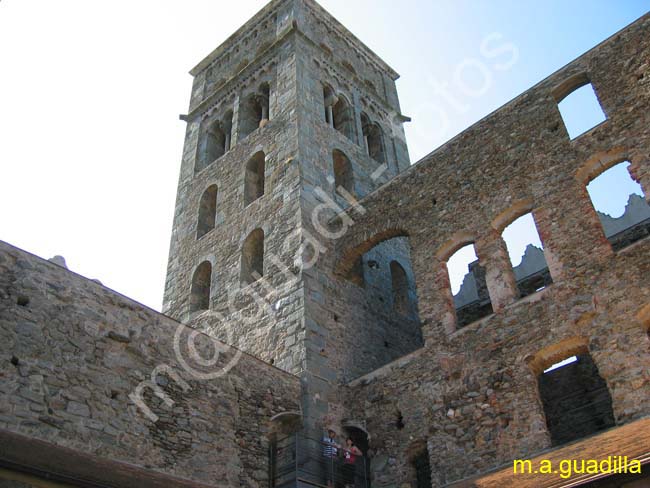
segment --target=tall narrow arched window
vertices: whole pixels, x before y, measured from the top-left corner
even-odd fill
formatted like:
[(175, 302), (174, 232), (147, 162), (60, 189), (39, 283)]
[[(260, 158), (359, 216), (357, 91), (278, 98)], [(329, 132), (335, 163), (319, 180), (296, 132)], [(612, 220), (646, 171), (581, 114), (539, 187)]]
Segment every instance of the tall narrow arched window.
[(225, 133), (219, 120), (211, 125), (208, 131), (206, 143), (205, 158), (206, 166), (213, 162), (224, 154), (225, 140)]
[(265, 189), (265, 156), (264, 152), (260, 151), (253, 156), (248, 162), (245, 169), (244, 196), (244, 205), (246, 206), (264, 195)]
[(192, 312), (209, 309), (210, 301), (212, 266), (209, 261), (203, 261), (196, 269), (193, 275), (192, 279), (190, 299), (190, 311)]
[(391, 261), (390, 266), (393, 301), (393, 307), (396, 312), (406, 315), (410, 313), (409, 286), (407, 274), (401, 264), (396, 261)]
[(350, 161), (344, 153), (339, 150), (333, 150), (333, 168), (334, 172), (335, 188), (338, 193), (341, 193), (341, 188), (350, 194), (354, 195), (354, 181), (352, 165)]
[(261, 108), (261, 112), (260, 127), (263, 127), (270, 118), (270, 87), (269, 83), (265, 82), (260, 85), (258, 92), (259, 94)]
[(223, 155), (223, 147), (225, 135), (222, 130), (219, 122), (213, 122), (203, 126), (201, 130), (197, 154), (197, 162), (195, 168), (195, 172), (198, 172), (210, 165), (214, 161)]
[(241, 264), (241, 282), (243, 286), (254, 282), (264, 275), (264, 234), (263, 230), (258, 228), (252, 231), (245, 240), (242, 247)]
[(224, 132), (224, 140), (223, 149), (224, 153), (230, 150), (231, 146), (232, 127), (233, 113), (230, 109), (225, 115), (222, 122), (222, 128)]
[(323, 85), (323, 101), (325, 121), (330, 127), (334, 127), (333, 122), (333, 106), (335, 102), (335, 97), (332, 88), (327, 85)]
[(197, 225), (197, 238), (199, 238), (215, 228), (217, 200), (217, 185), (212, 185), (206, 189), (201, 197), (199, 204), (198, 220)]
[(350, 104), (343, 95), (339, 95), (335, 98), (335, 102), (332, 107), (332, 124), (335, 129), (343, 134), (350, 140), (354, 141), (354, 121), (353, 112)]
[(382, 164), (386, 162), (383, 137), (383, 133), (379, 125), (371, 122), (365, 113), (361, 113), (361, 117), (363, 137), (366, 153), (377, 162)]

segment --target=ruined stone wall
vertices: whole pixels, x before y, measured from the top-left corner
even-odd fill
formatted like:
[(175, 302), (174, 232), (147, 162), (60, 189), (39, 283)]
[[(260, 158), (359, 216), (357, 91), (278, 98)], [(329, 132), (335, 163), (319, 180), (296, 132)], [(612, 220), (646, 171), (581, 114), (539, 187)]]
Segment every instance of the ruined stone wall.
[[(584, 186), (606, 168), (625, 160), (631, 161), (631, 173), (650, 196), (650, 31), (650, 19), (647, 15), (470, 128), (361, 201), (365, 214), (350, 212), (355, 222), (337, 242), (338, 255), (331, 261), (333, 272), (326, 276), (333, 288), (345, 286), (342, 277), (371, 246), (396, 236), (408, 236), (426, 347), (350, 384), (344, 416), (365, 419), (373, 454), (373, 486), (390, 486), (415, 480), (411, 457), (420, 446), (428, 445), (434, 484), (440, 486), (487, 471), (517, 458), (524, 458), (551, 446), (537, 386), (537, 376), (548, 366), (571, 355), (588, 351), (608, 386), (617, 426), (650, 414), (650, 344), (647, 332), (650, 325), (650, 291), (648, 284), (650, 241), (645, 239), (615, 252), (607, 239)], [(554, 284), (539, 292), (519, 300), (511, 265), (500, 233), (508, 223), (532, 209)], [(484, 266), (494, 314), (457, 330), (445, 262), (456, 249), (473, 241), (480, 264)], [(557, 108), (557, 97), (586, 76), (593, 85), (608, 120), (570, 141)]]
[[(218, 346), (221, 354), (215, 366), (200, 371), (204, 374), (225, 372), (210, 379), (200, 379), (184, 370), (178, 358), (182, 357), (195, 369), (185, 346), (190, 329), (98, 284), (4, 243), (0, 243), (0, 360), (0, 428), (105, 460), (122, 461), (139, 468), (200, 482), (205, 486), (267, 486), (270, 418), (281, 412), (299, 410), (300, 384), (297, 378), (222, 344)], [(175, 402), (169, 407), (147, 387), (142, 398), (159, 419), (156, 423), (144, 416), (129, 397), (141, 382), (151, 379), (153, 369), (167, 364), (153, 380)], [(201, 334), (196, 342), (203, 358), (212, 357), (214, 344)], [(179, 334), (180, 357), (174, 353), (174, 337)], [(38, 464), (43, 459), (29, 459)]]
[[(347, 208), (352, 204), (335, 189), (332, 152), (340, 149), (351, 161), (354, 184), (354, 195), (360, 197), (376, 189), (397, 173), (394, 154), (382, 171), (379, 163), (367, 155), (360, 139), (360, 105), (352, 103), (356, 127), (352, 140), (328, 125), (324, 117), (323, 84), (327, 83), (349, 100), (359, 100), (365, 94), (351, 79), (339, 84), (333, 71), (327, 67), (342, 61), (337, 53), (330, 54), (304, 35), (299, 46), (300, 100), (299, 134), (302, 187), (303, 237), (308, 244), (303, 275), (305, 290), (305, 316), (308, 380), (309, 388), (315, 392), (309, 398), (310, 417), (318, 423), (326, 423), (339, 416), (335, 391), (338, 384), (372, 370), (420, 346), (421, 340), (414, 286), (412, 290), (413, 309), (411, 314), (399, 315), (393, 309), (389, 268), (391, 260), (398, 260), (412, 280), (408, 243), (402, 240), (384, 243), (365, 258), (364, 271), (367, 276), (366, 286), (359, 286), (348, 282), (340, 283), (328, 276), (335, 245), (337, 229), (329, 233), (328, 222), (339, 208)], [(375, 260), (372, 268), (367, 264)]]

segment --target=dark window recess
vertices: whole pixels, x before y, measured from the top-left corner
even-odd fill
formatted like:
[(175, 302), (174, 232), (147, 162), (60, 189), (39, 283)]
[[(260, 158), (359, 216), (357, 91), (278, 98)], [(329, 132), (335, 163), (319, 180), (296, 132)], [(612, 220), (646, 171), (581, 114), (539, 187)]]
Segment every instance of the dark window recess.
[(193, 312), (201, 310), (207, 310), (209, 307), (210, 301), (211, 279), (212, 267), (210, 262), (206, 261), (197, 266), (192, 279), (190, 302), (190, 311)]
[(542, 289), (545, 288), (553, 283), (549, 270), (546, 268), (524, 278), (517, 282), (517, 286), (520, 298), (522, 298)]
[(265, 194), (265, 154), (260, 151), (253, 156), (247, 163), (244, 178), (244, 206), (247, 206)]
[(600, 376), (597, 367), (589, 354), (585, 353), (577, 357), (577, 361), (542, 374), (539, 379), (539, 389), (548, 427), (553, 445), (559, 445), (588, 436), (611, 427), (615, 426), (611, 397), (604, 379)]
[(335, 191), (345, 197), (344, 191), (354, 196), (354, 182), (353, 169), (350, 161), (345, 154), (338, 150), (333, 150), (333, 167), (335, 186)]
[(264, 272), (264, 233), (262, 229), (256, 229), (249, 234), (244, 242), (242, 250), (241, 263), (241, 285), (247, 285), (253, 283), (263, 276)]
[(217, 203), (217, 185), (213, 185), (206, 189), (200, 200), (197, 227), (197, 238), (199, 238), (211, 231), (215, 227)]
[(413, 465), (415, 469), (416, 477), (416, 488), (430, 488), (432, 484), (431, 475), (431, 470), (428, 451), (424, 450), (413, 459)]

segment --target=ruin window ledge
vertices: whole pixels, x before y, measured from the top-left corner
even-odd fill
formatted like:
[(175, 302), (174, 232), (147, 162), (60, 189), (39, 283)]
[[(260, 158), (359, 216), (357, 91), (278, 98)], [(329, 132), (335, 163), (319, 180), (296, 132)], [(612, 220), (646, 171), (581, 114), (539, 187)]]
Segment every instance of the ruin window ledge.
[(195, 321), (202, 317), (203, 315), (207, 315), (211, 310), (210, 308), (206, 309), (198, 310), (188, 312), (186, 320), (183, 321), (184, 324), (190, 324)]
[(546, 294), (550, 293), (550, 289), (552, 288), (554, 283), (552, 283), (540, 290), (520, 298), (504, 307), (504, 310), (514, 309), (521, 305), (523, 305), (531, 302), (535, 302), (541, 300)]
[(216, 163), (221, 160), (228, 154), (231, 152), (232, 148), (231, 146), (231, 149), (230, 149), (220, 156), (201, 169), (197, 172), (197, 171), (194, 172), (194, 176), (195, 178), (199, 176), (209, 168), (211, 168)]
[(266, 194), (264, 194), (244, 206), (244, 210), (247, 211), (251, 209), (255, 204), (259, 204), (259, 202), (264, 201), (264, 196), (265, 198)]
[(470, 330), (474, 331), (478, 329), (495, 317), (497, 315), (493, 312), (489, 314), (468, 324), (454, 330), (449, 336), (452, 340), (453, 339), (462, 335)]
[(238, 145), (242, 143), (244, 143), (250, 140), (250, 138), (255, 136), (262, 132), (267, 127), (271, 124), (272, 120), (273, 119), (267, 119), (266, 123), (263, 126), (255, 128), (254, 130), (242, 138), (237, 140), (237, 141), (234, 145), (230, 150), (231, 150)]
[(626, 246), (614, 252), (615, 256), (623, 255), (629, 252), (631, 252), (637, 247), (639, 247), (650, 242), (650, 236), (647, 236), (633, 242)]
[(261, 275), (260, 278), (256, 279), (256, 280), (249, 283), (244, 282), (240, 282), (239, 293), (246, 294), (244, 293), (252, 291), (257, 292), (261, 291), (259, 290), (253, 290), (256, 285), (259, 289), (260, 285), (263, 289), (264, 285), (259, 284), (265, 279), (265, 275)]
[(593, 127), (592, 128), (570, 140), (569, 142), (573, 144), (577, 143), (582, 142), (582, 140), (588, 137), (593, 136), (594, 132), (595, 132), (602, 128), (607, 126), (610, 120), (609, 118), (608, 118)]
[(215, 229), (214, 228), (209, 231), (203, 234), (195, 239), (197, 242), (202, 240), (212, 233)]
[(332, 132), (336, 134), (338, 134), (343, 141), (345, 141), (352, 146), (357, 150), (362, 149), (362, 146), (357, 142), (353, 139), (350, 138), (339, 130), (333, 127), (326, 122), (324, 122), (321, 124)]

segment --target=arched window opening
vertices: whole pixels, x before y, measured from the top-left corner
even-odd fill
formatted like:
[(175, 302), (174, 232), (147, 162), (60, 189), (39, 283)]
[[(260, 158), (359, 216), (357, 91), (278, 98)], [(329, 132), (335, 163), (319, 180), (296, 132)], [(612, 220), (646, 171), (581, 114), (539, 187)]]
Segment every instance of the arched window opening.
[(211, 231), (215, 226), (217, 202), (217, 185), (212, 185), (206, 189), (201, 198), (199, 203), (199, 207), (197, 227), (197, 239)]
[[(345, 461), (344, 468), (341, 472), (341, 485), (348, 486), (354, 487), (359, 486), (368, 486), (368, 482), (370, 476), (369, 441), (367, 432), (359, 427), (348, 425), (344, 427), (345, 438), (341, 439), (343, 447), (344, 445), (343, 457)], [(352, 446), (359, 451), (352, 449), (348, 450), (348, 439), (350, 439)], [(362, 454), (355, 454), (359, 452)]]
[(350, 161), (344, 153), (338, 150), (333, 150), (333, 164), (335, 189), (337, 193), (341, 194), (341, 188), (353, 196), (355, 195), (354, 188), (354, 181), (352, 165)]
[(261, 114), (260, 127), (263, 127), (270, 118), (270, 84), (265, 82), (260, 85), (259, 91), (261, 110)]
[(223, 149), (224, 154), (229, 151), (231, 147), (232, 124), (233, 116), (233, 112), (229, 110), (226, 113), (222, 121), (222, 127), (224, 134)]
[[(347, 308), (333, 311), (333, 320), (342, 326), (345, 334), (350, 334), (358, 344), (358, 357), (363, 358), (363, 363), (352, 364), (346, 374), (347, 381), (378, 368), (423, 346), (424, 342), (419, 314), (414, 273), (411, 264), (411, 249), (408, 234), (401, 229), (385, 229), (341, 255), (341, 260), (335, 267), (337, 277), (341, 278), (345, 299), (358, 306), (353, 313)], [(353, 325), (359, 323), (367, 324), (360, 329)]]
[(334, 98), (334, 103), (332, 107), (332, 120), (334, 129), (340, 132), (353, 142), (354, 140), (354, 120), (352, 108), (343, 95), (339, 95)]
[(614, 426), (615, 422), (612, 407), (612, 400), (605, 381), (600, 375), (597, 367), (588, 352), (584, 351), (576, 356), (570, 356), (562, 361), (548, 368), (539, 376), (538, 385), (547, 425), (553, 445), (559, 445), (579, 439)]
[(199, 142), (197, 154), (197, 162), (195, 168), (195, 172), (199, 172), (208, 166), (224, 154), (223, 147), (225, 139), (225, 135), (218, 121), (202, 127)]
[(597, 213), (606, 236), (615, 251), (622, 249), (637, 241), (650, 235), (650, 207), (647, 203), (641, 186), (630, 177), (629, 168), (630, 164), (627, 160), (608, 169), (592, 180), (587, 186), (587, 190)]
[(220, 123), (221, 122), (216, 122), (210, 127), (206, 138), (205, 161), (205, 166), (210, 164), (224, 154), (225, 138), (225, 133)]
[(460, 328), (493, 313), (492, 306), (486, 284), (485, 271), (478, 261), (473, 244), (468, 244), (457, 251), (448, 259), (447, 264), (457, 323), (456, 327)]
[(265, 154), (260, 151), (253, 156), (247, 163), (245, 171), (244, 196), (244, 205), (246, 206), (264, 195), (265, 189)]
[(383, 133), (379, 125), (371, 122), (370, 121), (366, 114), (362, 113), (361, 118), (364, 144), (366, 152), (372, 159), (381, 164), (385, 163), (385, 154), (383, 137)]
[(308, 460), (305, 452), (301, 452), (298, 448), (303, 446), (297, 444), (303, 440), (302, 425), (303, 420), (301, 413), (296, 411), (280, 412), (271, 419), (268, 436), (269, 440), (269, 461), (270, 487), (276, 487), (287, 486), (291, 481), (291, 486), (295, 486), (296, 478), (305, 478), (296, 469), (296, 461), (299, 456), (301, 463)]
[(248, 235), (243, 244), (241, 262), (241, 285), (247, 285), (253, 283), (263, 276), (264, 272), (264, 233), (262, 229), (256, 229)]
[(192, 280), (190, 299), (190, 311), (193, 312), (209, 309), (210, 301), (212, 267), (209, 261), (203, 261), (196, 269), (193, 275)]
[(504, 229), (502, 236), (508, 250), (520, 297), (524, 297), (541, 290), (551, 284), (552, 280), (543, 251), (543, 246), (538, 233), (532, 213), (528, 213), (513, 221)]
[(393, 298), (393, 307), (396, 312), (405, 315), (409, 315), (411, 312), (411, 303), (409, 285), (409, 281), (406, 272), (399, 262), (395, 261), (391, 261), (390, 266), (391, 279)]
[(335, 102), (335, 98), (333, 90), (327, 85), (323, 85), (323, 97), (324, 111), (325, 121), (330, 127), (334, 127), (333, 110), (333, 106)]
[(249, 95), (242, 100), (240, 107), (240, 125), (239, 133), (240, 139), (244, 139), (250, 134), (257, 129), (265, 126), (269, 119), (269, 106), (270, 88), (268, 83), (263, 83), (257, 92)]
[(430, 460), (428, 450), (425, 448), (415, 455), (412, 460), (412, 464), (415, 474), (415, 484), (416, 488), (431, 488), (432, 485)]
[(606, 116), (601, 106), (593, 87), (585, 75), (578, 78), (580, 79), (573, 80), (569, 88), (563, 90), (556, 94), (556, 98), (561, 116), (570, 138), (574, 139), (584, 133), (606, 120)]

